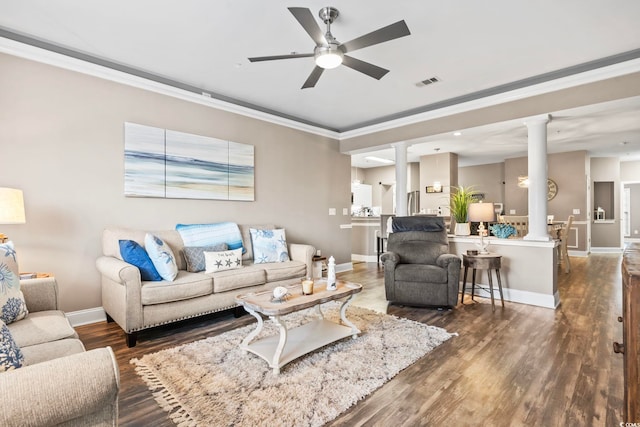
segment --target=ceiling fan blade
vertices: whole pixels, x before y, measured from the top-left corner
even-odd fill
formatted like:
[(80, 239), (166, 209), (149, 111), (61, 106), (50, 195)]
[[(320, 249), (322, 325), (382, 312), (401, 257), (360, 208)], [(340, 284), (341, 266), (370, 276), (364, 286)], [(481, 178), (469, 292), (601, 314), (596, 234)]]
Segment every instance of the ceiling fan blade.
[(342, 64), (348, 67), (365, 74), (375, 79), (379, 80), (390, 71), (385, 69), (364, 61), (345, 55), (343, 58)]
[(320, 28), (317, 22), (308, 8), (291, 7), (287, 9), (293, 14), (296, 19), (314, 41), (318, 45), (326, 45), (327, 43), (323, 33)]
[(350, 52), (370, 46), (381, 43), (398, 38), (406, 36), (411, 34), (404, 20), (402, 20), (384, 27), (362, 36), (345, 43), (340, 46), (344, 53)]
[(296, 54), (278, 55), (274, 56), (254, 57), (249, 58), (247, 59), (251, 62), (256, 62), (273, 60), (288, 59), (299, 58), (312, 57), (315, 55), (312, 53), (307, 53), (303, 54)]
[(317, 82), (322, 74), (324, 70), (323, 68), (316, 66), (315, 67), (303, 85), (301, 89), (310, 88), (314, 87)]

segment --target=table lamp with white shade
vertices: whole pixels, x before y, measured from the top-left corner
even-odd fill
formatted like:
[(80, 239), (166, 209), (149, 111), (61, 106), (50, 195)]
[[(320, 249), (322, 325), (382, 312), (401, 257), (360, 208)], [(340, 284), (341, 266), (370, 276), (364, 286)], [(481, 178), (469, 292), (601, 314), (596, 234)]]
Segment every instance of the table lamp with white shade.
[(494, 215), (495, 215), (493, 203), (484, 203), (480, 202), (478, 203), (471, 203), (468, 208), (468, 220), (472, 222), (480, 222), (478, 229), (478, 233), (481, 238), (480, 243), (480, 254), (488, 254), (487, 247), (489, 243), (484, 241), (484, 237), (487, 232), (483, 222), (490, 222), (494, 220)]
[[(23, 193), (21, 190), (10, 188), (0, 187), (0, 225), (23, 224), (26, 222), (24, 206)], [(0, 243), (3, 243), (8, 240), (7, 236), (1, 233), (0, 234)]]

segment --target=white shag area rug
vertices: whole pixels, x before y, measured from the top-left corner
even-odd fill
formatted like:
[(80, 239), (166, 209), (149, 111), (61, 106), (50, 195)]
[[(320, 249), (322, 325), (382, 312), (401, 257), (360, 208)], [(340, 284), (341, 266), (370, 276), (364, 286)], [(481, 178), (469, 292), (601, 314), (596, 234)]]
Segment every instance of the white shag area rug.
[[(255, 328), (254, 324), (202, 340), (172, 348), (131, 360), (137, 372), (145, 381), (158, 403), (178, 426), (320, 426), (333, 419), (381, 386), (401, 371), (452, 336), (443, 329), (353, 306), (347, 309), (347, 317), (363, 332), (356, 340), (349, 337), (308, 354), (284, 366), (277, 377), (262, 358), (239, 349), (240, 342)], [(284, 316), (288, 329), (314, 318), (315, 308)], [(339, 303), (332, 302), (322, 305), (325, 318), (336, 321), (339, 317)], [(275, 334), (279, 330), (267, 319), (264, 328), (258, 337)]]

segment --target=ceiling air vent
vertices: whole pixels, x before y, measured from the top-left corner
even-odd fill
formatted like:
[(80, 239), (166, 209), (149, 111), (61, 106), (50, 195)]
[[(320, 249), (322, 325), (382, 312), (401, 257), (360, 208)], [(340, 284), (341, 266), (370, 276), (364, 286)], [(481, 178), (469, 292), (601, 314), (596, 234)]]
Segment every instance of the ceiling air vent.
[(434, 77), (429, 78), (420, 82), (415, 85), (419, 86), (425, 86), (433, 84), (441, 81), (439, 78), (434, 76)]

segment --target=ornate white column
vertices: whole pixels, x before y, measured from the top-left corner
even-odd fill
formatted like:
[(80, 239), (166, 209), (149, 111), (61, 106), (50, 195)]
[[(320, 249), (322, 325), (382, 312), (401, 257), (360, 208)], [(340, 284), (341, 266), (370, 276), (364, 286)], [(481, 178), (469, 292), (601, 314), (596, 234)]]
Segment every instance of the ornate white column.
[(395, 158), (396, 160), (395, 165), (396, 187), (396, 216), (407, 216), (408, 212), (407, 174), (407, 142), (402, 141), (392, 144), (395, 150)]
[(528, 129), (528, 176), (529, 180), (528, 195), (528, 216), (529, 228), (528, 233), (523, 240), (547, 241), (551, 240), (547, 228), (547, 124), (550, 120), (550, 115), (547, 114), (528, 118), (525, 123)]

